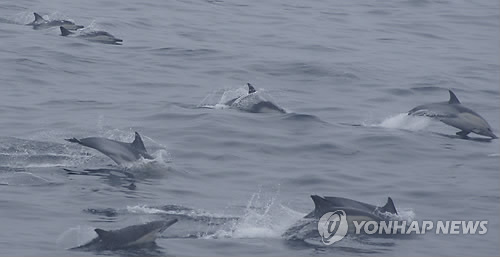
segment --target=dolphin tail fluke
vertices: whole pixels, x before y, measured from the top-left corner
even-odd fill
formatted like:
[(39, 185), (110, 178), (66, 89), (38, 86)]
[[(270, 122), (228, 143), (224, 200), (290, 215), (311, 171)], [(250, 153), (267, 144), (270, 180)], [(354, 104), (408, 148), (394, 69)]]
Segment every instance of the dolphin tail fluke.
[(62, 26), (60, 26), (61, 35), (63, 36), (67, 36), (73, 33), (73, 32), (70, 31)]
[(255, 88), (249, 83), (247, 83), (248, 89), (248, 94), (251, 94), (256, 92)]
[(41, 22), (46, 20), (42, 17), (42, 16), (35, 12), (34, 13), (35, 21), (33, 22)]
[(387, 203), (382, 207), (378, 210), (381, 212), (388, 212), (394, 214), (398, 214), (392, 199), (390, 198), (392, 197), (388, 197)]
[(136, 149), (143, 150), (141, 151), (147, 152), (141, 137), (138, 132), (135, 132), (135, 138), (133, 142), (131, 143), (133, 147), (135, 147)]
[(460, 104), (460, 102), (454, 93), (450, 90), (449, 89), (450, 98), (448, 102), (450, 104)]

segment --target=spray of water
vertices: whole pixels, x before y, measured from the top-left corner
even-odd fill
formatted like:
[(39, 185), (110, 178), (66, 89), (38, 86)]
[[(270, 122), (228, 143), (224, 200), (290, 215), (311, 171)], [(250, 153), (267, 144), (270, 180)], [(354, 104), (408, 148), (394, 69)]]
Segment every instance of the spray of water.
[(365, 126), (374, 127), (379, 127), (393, 129), (401, 129), (414, 131), (418, 131), (424, 129), (430, 125), (432, 121), (432, 119), (428, 117), (422, 116), (413, 116), (406, 113), (402, 113), (386, 118), (382, 122), (373, 124), (364, 124)]
[(68, 229), (59, 236), (56, 241), (56, 245), (62, 248), (67, 249), (82, 245), (88, 242), (98, 235), (94, 232), (94, 228), (87, 226), (77, 226)]
[(250, 199), (245, 209), (243, 216), (235, 221), (227, 228), (220, 229), (211, 235), (208, 235), (204, 238), (218, 238), (222, 237), (229, 238), (280, 238), (283, 233), (292, 225), (305, 215), (295, 211), (279, 203), (278, 192), (272, 196), (267, 196), (260, 191), (253, 194)]

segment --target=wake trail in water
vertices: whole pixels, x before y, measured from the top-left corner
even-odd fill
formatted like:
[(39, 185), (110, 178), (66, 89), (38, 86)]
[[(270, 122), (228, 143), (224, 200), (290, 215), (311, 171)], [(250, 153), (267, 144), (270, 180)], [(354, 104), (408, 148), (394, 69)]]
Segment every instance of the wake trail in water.
[(414, 131), (418, 131), (422, 130), (426, 128), (431, 124), (432, 120), (431, 118), (420, 116), (413, 116), (406, 113), (401, 113), (387, 118), (382, 121), (383, 122), (378, 123), (368, 124), (364, 123), (363, 126), (370, 127), (377, 127), (393, 129), (400, 129)]

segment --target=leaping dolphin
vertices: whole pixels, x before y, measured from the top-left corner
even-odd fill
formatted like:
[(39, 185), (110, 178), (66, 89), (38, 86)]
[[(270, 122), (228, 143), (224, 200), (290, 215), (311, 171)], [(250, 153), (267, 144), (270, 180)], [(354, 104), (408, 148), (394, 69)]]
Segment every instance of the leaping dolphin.
[[(290, 239), (296, 240), (296, 239), (305, 241), (311, 238), (317, 237), (319, 231), (322, 237), (324, 236), (320, 230), (320, 224), (324, 224), (325, 219), (329, 221), (328, 229), (329, 233), (334, 232), (330, 228), (335, 228), (336, 234), (338, 231), (340, 236), (344, 236), (348, 233), (355, 233), (361, 222), (375, 222), (378, 224), (387, 223), (388, 221), (399, 220), (400, 218), (391, 198), (389, 197), (385, 206), (377, 206), (341, 197), (323, 197), (316, 195), (310, 195), (313, 201), (315, 206), (314, 210), (307, 215), (284, 233), (283, 236)], [(381, 231), (385, 234), (399, 233), (397, 229), (391, 226), (388, 230)], [(318, 230), (311, 230), (311, 224), (317, 226)], [(339, 219), (330, 220), (335, 214)]]
[(85, 244), (71, 249), (74, 250), (85, 250), (98, 251), (145, 247), (154, 245), (157, 237), (166, 229), (177, 222), (177, 219), (170, 219), (172, 220), (160, 221), (154, 221), (144, 224), (138, 225), (134, 225), (120, 229), (107, 231), (102, 229), (94, 229), (98, 236)]
[(449, 91), (450, 97), (448, 102), (442, 102), (426, 104), (415, 107), (408, 112), (408, 115), (431, 117), (441, 121), (446, 124), (461, 130), (455, 134), (461, 137), (466, 138), (468, 134), (472, 132), (481, 135), (493, 138), (494, 139), (498, 138), (493, 132), (487, 121), (478, 114), (470, 109), (462, 105), (454, 93), (450, 89)]
[(150, 159), (155, 159), (149, 154), (148, 154), (143, 142), (139, 134), (135, 131), (135, 140), (131, 143), (127, 143), (109, 139), (100, 137), (90, 137), (79, 139), (73, 138), (64, 140), (74, 143), (77, 143), (87, 147), (93, 148), (107, 156), (117, 163), (119, 165), (126, 162), (132, 162), (136, 161), (141, 158)]
[(72, 21), (64, 20), (47, 20), (42, 17), (42, 16), (35, 12), (34, 15), (36, 20), (26, 25), (30, 25), (34, 27), (32, 28), (36, 30), (41, 29), (45, 29), (58, 26), (63, 27), (68, 30), (75, 30), (83, 28), (85, 26), (77, 25)]
[[(93, 31), (84, 33), (82, 33), (75, 36), (89, 41), (107, 44), (121, 45), (119, 43), (124, 41), (115, 37), (109, 33), (104, 31)], [(61, 36), (67, 36), (75, 33), (70, 31), (63, 26), (60, 26)]]
[(381, 221), (386, 219), (383, 213), (388, 213), (396, 215), (398, 214), (393, 202), (389, 196), (386, 204), (381, 207), (341, 197), (321, 197), (317, 195), (312, 195), (311, 197), (315, 204), (315, 208), (312, 212), (305, 216), (305, 218), (319, 218), (328, 212), (334, 212), (338, 210), (343, 210), (346, 214), (348, 220), (366, 220)]
[(277, 112), (286, 113), (286, 111), (261, 95), (259, 93), (250, 83), (247, 83), (248, 89), (248, 94), (231, 100), (225, 103), (226, 105), (237, 108), (241, 110), (254, 113), (269, 112), (269, 111), (273, 112)]

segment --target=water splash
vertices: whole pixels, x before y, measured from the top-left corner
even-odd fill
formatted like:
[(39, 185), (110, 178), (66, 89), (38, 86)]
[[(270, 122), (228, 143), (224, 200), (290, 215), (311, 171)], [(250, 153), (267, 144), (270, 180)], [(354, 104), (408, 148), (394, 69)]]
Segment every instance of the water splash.
[(414, 131), (418, 131), (424, 129), (430, 125), (433, 119), (427, 117), (419, 116), (413, 116), (406, 113), (401, 113), (387, 118), (380, 123), (376, 124), (364, 124), (365, 126), (374, 127), (379, 127), (393, 129), (401, 129)]
[(168, 173), (175, 171), (172, 167), (168, 155), (168, 151), (161, 149), (153, 153), (152, 152), (153, 159), (148, 159), (142, 158), (136, 161), (128, 163), (123, 163), (120, 165), (125, 171), (129, 172), (135, 176), (139, 178), (143, 177), (154, 178), (159, 178), (164, 176)]
[(398, 214), (394, 214), (389, 212), (379, 213), (381, 212), (377, 213), (386, 220), (402, 221), (406, 221), (407, 225), (408, 224), (415, 220), (416, 215), (413, 209), (398, 209)]
[(97, 236), (92, 227), (88, 226), (77, 226), (68, 229), (61, 234), (56, 240), (56, 245), (64, 249), (68, 249), (82, 245), (88, 242)]
[(220, 89), (210, 93), (202, 100), (198, 106), (200, 108), (223, 109), (231, 107), (225, 104), (232, 100), (239, 98), (248, 94), (247, 90), (243, 88), (238, 88), (236, 89)]
[(234, 220), (232, 224), (228, 228), (219, 230), (212, 235), (205, 236), (205, 238), (218, 238), (222, 237), (227, 238), (281, 238), (281, 235), (292, 225), (305, 215), (295, 211), (279, 203), (278, 196), (278, 192), (272, 196), (267, 196), (263, 194), (260, 191), (252, 195), (245, 209), (243, 216), (237, 220)]
[(176, 213), (163, 210), (156, 208), (150, 207), (143, 205), (137, 205), (135, 206), (127, 206), (126, 208), (129, 213), (140, 214), (178, 214)]

